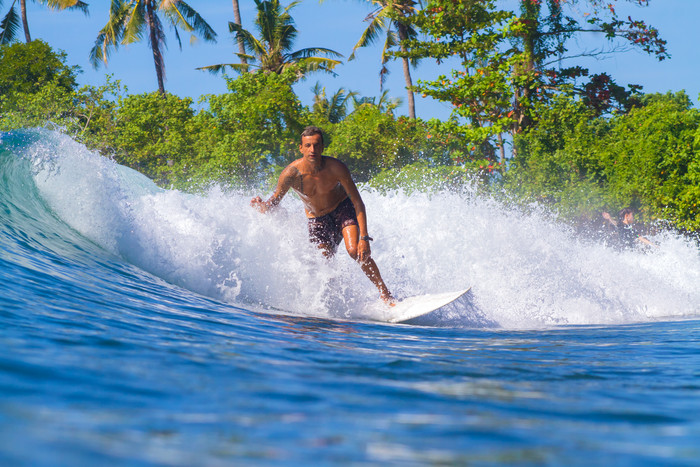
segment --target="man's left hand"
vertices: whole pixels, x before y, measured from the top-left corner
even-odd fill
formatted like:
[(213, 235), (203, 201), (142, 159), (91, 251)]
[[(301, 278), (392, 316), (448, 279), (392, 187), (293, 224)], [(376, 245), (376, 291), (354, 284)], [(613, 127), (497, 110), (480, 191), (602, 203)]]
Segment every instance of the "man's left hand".
[(361, 263), (367, 260), (371, 257), (371, 250), (370, 246), (369, 241), (360, 239), (358, 245), (358, 256)]

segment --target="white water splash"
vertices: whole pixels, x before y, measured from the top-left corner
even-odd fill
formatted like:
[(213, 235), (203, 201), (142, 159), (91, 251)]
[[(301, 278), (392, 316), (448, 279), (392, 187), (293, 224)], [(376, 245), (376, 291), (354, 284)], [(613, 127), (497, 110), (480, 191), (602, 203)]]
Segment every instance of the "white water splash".
[[(650, 251), (619, 251), (578, 237), (538, 208), (525, 213), (474, 193), (385, 194), (363, 189), (374, 257), (390, 290), (398, 297), (473, 288), (469, 303), (455, 304), (433, 324), (496, 326), (515, 329), (563, 325), (618, 324), (700, 316), (700, 255), (697, 244), (666, 232), (651, 239), (660, 245)], [(208, 296), (250, 308), (272, 308), (300, 315), (352, 319), (379, 297), (377, 291), (341, 247), (333, 260), (325, 260), (309, 242), (301, 202), (290, 193), (276, 212), (264, 216), (249, 207), (250, 195), (231, 194), (216, 188), (203, 197), (158, 188), (146, 178), (93, 153), (62, 134), (47, 132), (28, 149), (36, 165), (35, 179), (40, 192), (59, 217), (77, 231), (116, 255), (167, 281)]]

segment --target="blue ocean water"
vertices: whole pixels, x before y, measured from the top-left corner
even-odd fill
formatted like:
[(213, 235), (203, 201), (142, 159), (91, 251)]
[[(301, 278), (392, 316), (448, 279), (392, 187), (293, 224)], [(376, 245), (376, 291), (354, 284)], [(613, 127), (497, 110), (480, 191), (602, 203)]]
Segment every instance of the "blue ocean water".
[(699, 465), (700, 453), (700, 252), (695, 242), (666, 232), (652, 238), (660, 246), (650, 251), (618, 251), (602, 243), (581, 239), (534, 206), (527, 214), (474, 192), (418, 194), (363, 192), (373, 237), (373, 254), (388, 285), (398, 297), (472, 287), (472, 295), (419, 326), (385, 324), (374, 311), (378, 293), (350, 259), (341, 255), (327, 262), (307, 243), (305, 222), (299, 201), (288, 196), (279, 212), (264, 217), (248, 207), (249, 196), (214, 188), (201, 197), (158, 188), (139, 174), (98, 156), (58, 132), (35, 130), (0, 135), (0, 284), (0, 463), (7, 465), (431, 465), (515, 464), (524, 465)]

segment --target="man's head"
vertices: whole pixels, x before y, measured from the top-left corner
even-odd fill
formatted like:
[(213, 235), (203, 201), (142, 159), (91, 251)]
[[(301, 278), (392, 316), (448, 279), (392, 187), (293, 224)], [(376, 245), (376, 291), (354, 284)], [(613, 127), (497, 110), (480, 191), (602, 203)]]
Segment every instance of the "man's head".
[(310, 126), (303, 131), (301, 137), (301, 142), (299, 146), (299, 149), (306, 162), (317, 168), (322, 164), (322, 154), (324, 149), (323, 136), (322, 131), (316, 127)]
[(307, 126), (303, 131), (301, 134), (302, 141), (305, 136), (320, 135), (321, 138), (321, 142), (325, 144), (323, 137), (323, 133), (321, 129), (315, 126)]
[(623, 209), (619, 212), (619, 220), (624, 223), (626, 224), (630, 224), (634, 222), (634, 211), (633, 209), (628, 207)]

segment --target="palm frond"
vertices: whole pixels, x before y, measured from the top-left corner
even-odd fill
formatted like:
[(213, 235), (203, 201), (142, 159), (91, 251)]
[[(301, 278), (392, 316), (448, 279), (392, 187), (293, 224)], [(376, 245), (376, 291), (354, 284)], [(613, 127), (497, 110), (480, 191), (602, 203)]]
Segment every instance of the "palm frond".
[(393, 30), (388, 30), (386, 36), (385, 42), (381, 54), (381, 61), (382, 65), (386, 64), (390, 57), (389, 50), (399, 44), (399, 39), (397, 35)]
[[(173, 31), (177, 42), (179, 50), (182, 51), (182, 43), (178, 27), (172, 26)], [(194, 42), (195, 37), (194, 35), (191, 35), (190, 43)]]
[(324, 48), (316, 47), (312, 47), (306, 48), (288, 54), (289, 57), (294, 60), (304, 58), (308, 58), (313, 57), (320, 54), (327, 55), (333, 57), (342, 58), (343, 55), (333, 50)]
[(0, 23), (0, 28), (2, 31), (0, 34), (0, 44), (7, 44), (14, 41), (21, 28), (21, 21), (18, 13), (15, 7), (13, 5)]
[(265, 54), (266, 49), (264, 44), (255, 37), (252, 33), (245, 29), (241, 26), (233, 22), (229, 22), (229, 30), (231, 33), (235, 33), (236, 40), (240, 39), (243, 41), (246, 48), (250, 49), (255, 56), (261, 56)]
[(99, 32), (94, 45), (90, 52), (89, 56), (91, 64), (96, 68), (102, 63), (107, 63), (110, 54), (112, 50), (122, 43), (126, 18), (130, 6), (121, 0), (112, 0), (110, 6), (110, 15), (107, 23)]
[(384, 85), (389, 74), (390, 73), (388, 68), (384, 65), (383, 65), (380, 70), (379, 74), (380, 86), (380, 91), (383, 91)]
[(384, 16), (378, 15), (372, 18), (372, 20), (369, 25), (362, 34), (360, 38), (352, 50), (352, 52), (347, 61), (354, 60), (357, 49), (373, 45), (390, 26), (391, 20)]
[(225, 71), (226, 67), (230, 66), (230, 64), (215, 64), (217, 65), (212, 65), (200, 67), (196, 67), (195, 69), (198, 70), (207, 71), (212, 74), (217, 74), (221, 72)]
[(89, 14), (88, 8), (88, 4), (82, 1), (78, 0), (41, 0), (37, 2), (39, 3), (46, 4), (49, 8), (54, 10), (75, 9), (82, 11), (85, 15)]
[(240, 72), (246, 72), (250, 70), (248, 69), (255, 66), (248, 64), (233, 63), (231, 64), (219, 64), (201, 67), (195, 69), (200, 70), (207, 71), (213, 74), (217, 74), (226, 70), (227, 67), (235, 71)]
[(336, 76), (336, 73), (332, 70), (342, 62), (330, 59), (318, 57), (309, 57), (294, 61), (283, 61), (282, 71), (283, 70), (296, 65), (300, 67), (303, 74), (311, 72), (322, 71), (329, 73)]
[(201, 15), (184, 1), (168, 0), (161, 2), (160, 9), (168, 19), (175, 30), (179, 27), (193, 34), (197, 34), (207, 41), (212, 42), (216, 42), (216, 33), (210, 25), (205, 21)]
[(140, 41), (143, 37), (146, 27), (146, 23), (145, 2), (138, 0), (133, 0), (128, 4), (125, 3), (125, 13), (123, 23), (123, 36), (120, 44), (128, 44)]
[(346, 95), (346, 91), (344, 88), (340, 88), (331, 98), (329, 101), (329, 107), (328, 120), (332, 123), (338, 123), (346, 117), (349, 100), (354, 98), (359, 93), (355, 92), (348, 92)]
[(89, 6), (86, 2), (79, 1), (70, 9), (76, 9), (81, 11), (87, 16), (89, 16)]
[(244, 60), (248, 63), (233, 64), (235, 63), (225, 63), (195, 68), (198, 70), (204, 70), (214, 74), (224, 71), (228, 67), (235, 71), (240, 72), (245, 72), (249, 71), (249, 68), (259, 68), (255, 65), (256, 57), (246, 54), (242, 54), (238, 53), (234, 55), (237, 55), (242, 61)]
[(397, 108), (403, 104), (403, 99), (397, 97), (395, 98), (390, 98), (387, 91), (383, 91), (378, 103), (377, 106), (379, 109), (388, 112), (390, 112)]
[(98, 68), (101, 63), (107, 64), (109, 57), (111, 48), (109, 44), (109, 41), (105, 32), (100, 32), (97, 37), (95, 42), (89, 53), (89, 60), (94, 68)]
[(322, 86), (320, 82), (317, 81), (310, 89), (314, 95), (314, 102), (316, 102), (322, 99), (325, 99), (326, 94), (325, 93), (325, 87)]
[[(235, 37), (236, 41), (241, 41), (251, 55), (237, 54), (240, 58), (253, 59), (258, 62), (257, 68), (266, 72), (280, 73), (294, 65), (300, 65), (299, 78), (303, 77), (304, 73), (315, 71), (325, 71), (331, 73), (334, 67), (341, 63), (337, 58), (341, 58), (342, 54), (329, 49), (314, 47), (292, 52), (294, 42), (298, 33), (289, 11), (300, 3), (296, 0), (284, 8), (280, 4), (280, 0), (254, 0), (257, 10), (255, 24), (257, 35), (245, 29), (239, 24), (229, 22), (229, 30)], [(249, 65), (243, 64), (223, 64), (200, 68), (214, 71), (218, 71), (228, 66), (238, 71), (248, 71)], [(328, 57), (319, 57), (314, 55), (325, 55)]]

